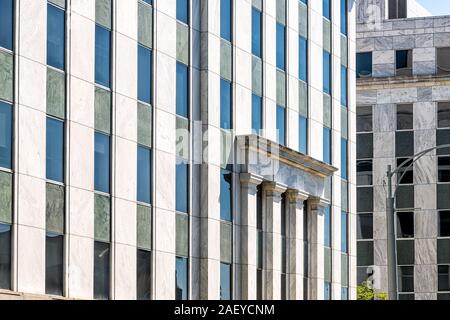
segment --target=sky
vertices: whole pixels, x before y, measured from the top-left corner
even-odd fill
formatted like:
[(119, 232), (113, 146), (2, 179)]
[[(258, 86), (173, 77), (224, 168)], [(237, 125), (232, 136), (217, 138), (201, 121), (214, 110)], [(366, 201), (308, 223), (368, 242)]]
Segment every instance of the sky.
[(415, 0), (418, 2), (429, 11), (434, 15), (450, 15), (450, 1), (448, 0)]

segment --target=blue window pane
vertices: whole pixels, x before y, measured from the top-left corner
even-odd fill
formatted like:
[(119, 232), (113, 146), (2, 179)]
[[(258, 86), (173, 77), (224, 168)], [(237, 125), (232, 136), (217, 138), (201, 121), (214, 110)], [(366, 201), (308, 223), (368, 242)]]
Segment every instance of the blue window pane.
[(221, 89), (220, 95), (221, 93), (220, 110), (220, 116), (221, 128), (224, 129), (231, 129), (232, 127), (232, 117), (231, 94), (231, 84), (228, 80), (221, 79), (221, 86), (220, 91)]
[(188, 24), (189, 10), (189, 0), (177, 0), (176, 7), (176, 16), (177, 20), (178, 20), (185, 23), (186, 24)]
[(221, 263), (220, 270), (220, 300), (231, 300), (231, 265), (223, 263)]
[(341, 139), (341, 178), (343, 179), (347, 179), (348, 177), (348, 162), (347, 158), (348, 152), (348, 142), (346, 139), (342, 138)]
[(252, 97), (252, 129), (254, 133), (259, 134), (261, 129), (262, 129), (262, 97), (253, 94)]
[(261, 57), (261, 51), (262, 53), (261, 47), (262, 47), (261, 43), (262, 35), (262, 14), (260, 11), (253, 7), (252, 10), (252, 54), (258, 57)]
[(365, 77), (363, 78), (370, 77), (372, 74), (372, 52), (366, 52), (364, 53), (357, 53), (356, 60), (356, 70), (357, 78), (358, 78)]
[(276, 65), (278, 69), (285, 70), (285, 26), (279, 23), (277, 23), (276, 28)]
[(347, 100), (348, 102), (347, 95), (348, 90), (347, 81), (347, 69), (345, 66), (341, 65), (341, 104), (346, 107), (347, 107)]
[(47, 29), (47, 64), (51, 66), (59, 69), (64, 70), (65, 64), (65, 12), (62, 10), (54, 6), (49, 4), (48, 6)]
[(324, 285), (324, 300), (331, 300), (331, 283), (327, 282), (325, 282)]
[(176, 259), (176, 289), (175, 287), (176, 293), (176, 300), (187, 300), (188, 298), (188, 262), (186, 258), (182, 258), (178, 257)]
[(348, 216), (346, 212), (342, 212), (341, 217), (341, 251), (346, 253), (347, 251), (348, 253)]
[(11, 262), (12, 258), (11, 251), (11, 237), (12, 233), (11, 226), (6, 224), (0, 224), (0, 288), (2, 289), (11, 290)]
[(8, 104), (4, 103), (0, 101), (0, 167), (11, 169), (12, 167), (12, 110), (12, 106)]
[(307, 41), (308, 40), (303, 37), (299, 37), (299, 76), (300, 80), (307, 82), (307, 78), (308, 74), (307, 75), (308, 63), (308, 48)]
[(341, 300), (349, 300), (348, 293), (348, 288), (346, 287), (342, 287), (341, 290)]
[(147, 4), (153, 5), (153, 0), (144, 0), (144, 2), (149, 3)]
[(340, 9), (340, 14), (341, 32), (342, 34), (347, 35), (347, 1), (349, 0), (341, 0)]
[(95, 42), (95, 79), (96, 83), (102, 85), (106, 87), (110, 87), (110, 31), (104, 28), (97, 25), (96, 27)]
[(176, 114), (186, 118), (188, 117), (188, 67), (181, 63), (177, 63), (176, 68)]
[(329, 0), (323, 0), (323, 16), (328, 19), (330, 20), (331, 18), (331, 1)]
[(326, 163), (331, 164), (331, 129), (324, 127), (323, 132), (323, 161)]
[(59, 182), (63, 182), (64, 178), (64, 124), (62, 121), (50, 118), (47, 118), (46, 122), (47, 126), (46, 137), (46, 177), (50, 180)]
[(106, 135), (96, 132), (95, 135), (95, 153), (94, 168), (95, 172), (94, 177), (95, 190), (106, 193), (110, 193), (110, 137)]
[(188, 213), (188, 193), (189, 187), (188, 164), (183, 160), (177, 158), (176, 171), (176, 211), (184, 213)]
[(140, 146), (138, 147), (137, 162), (138, 160), (137, 167), (137, 200), (140, 202), (151, 204), (151, 150), (144, 147)]
[(277, 106), (276, 117), (277, 140), (277, 142), (282, 145), (285, 145), (286, 129), (286, 109), (280, 106)]
[(220, 33), (222, 38), (231, 42), (231, 33), (232, 35), (231, 26), (232, 22), (231, 15), (231, 0), (220, 0), (221, 9), (220, 16)]
[(327, 51), (323, 51), (323, 92), (331, 95), (331, 55)]
[(324, 210), (324, 246), (330, 248), (331, 248), (331, 211), (330, 207), (326, 207)]
[(220, 175), (220, 214), (221, 220), (228, 221), (232, 221), (232, 173), (226, 170), (222, 169)]
[(304, 153), (302, 154), (307, 154), (307, 144), (308, 136), (307, 132), (308, 130), (307, 119), (304, 117), (300, 116), (299, 119), (299, 152)]
[(0, 0), (0, 46), (7, 49), (12, 50), (13, 44), (13, 0)]
[(308, 4), (308, 1), (306, 0), (301, 0), (299, 1), (305, 4)]
[(138, 45), (138, 100), (151, 104), (151, 100), (152, 86), (151, 82), (152, 76), (152, 51), (149, 49)]

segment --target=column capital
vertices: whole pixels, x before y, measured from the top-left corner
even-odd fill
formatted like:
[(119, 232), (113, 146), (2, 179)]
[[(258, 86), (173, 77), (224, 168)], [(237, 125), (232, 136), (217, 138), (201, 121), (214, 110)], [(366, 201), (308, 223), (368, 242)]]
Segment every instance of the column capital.
[(319, 197), (310, 197), (308, 201), (311, 206), (313, 210), (321, 210), (329, 206), (330, 206), (331, 202), (329, 200)]
[(276, 182), (272, 182), (267, 181), (263, 182), (263, 186), (265, 190), (265, 191), (279, 196), (287, 190), (287, 186)]
[(305, 192), (293, 189), (288, 189), (286, 192), (287, 200), (292, 203), (295, 203), (302, 202), (308, 199), (309, 197), (310, 196), (306, 193)]
[(240, 173), (240, 180), (241, 184), (246, 185), (253, 186), (257, 186), (263, 183), (263, 177), (255, 174), (249, 173)]

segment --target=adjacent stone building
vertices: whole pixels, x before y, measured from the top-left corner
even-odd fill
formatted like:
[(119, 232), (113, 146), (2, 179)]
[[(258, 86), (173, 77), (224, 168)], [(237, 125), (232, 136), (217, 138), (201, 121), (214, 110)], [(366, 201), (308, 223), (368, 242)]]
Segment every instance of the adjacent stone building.
[(0, 298), (149, 299), (356, 299), (356, 179), (355, 22), (356, 7), (353, 0), (88, 0), (0, 0)]
[[(450, 143), (450, 17), (432, 17), (412, 0), (358, 1), (357, 18), (357, 135), (358, 261), (358, 284), (372, 274), (375, 286), (380, 291), (387, 291), (386, 199), (387, 195), (386, 174), (388, 165), (396, 167), (423, 150)], [(441, 148), (427, 153), (408, 168), (409, 163), (402, 172), (404, 178), (394, 177), (394, 183), (399, 184), (396, 195), (397, 221), (397, 260), (399, 299), (450, 299), (450, 149)]]

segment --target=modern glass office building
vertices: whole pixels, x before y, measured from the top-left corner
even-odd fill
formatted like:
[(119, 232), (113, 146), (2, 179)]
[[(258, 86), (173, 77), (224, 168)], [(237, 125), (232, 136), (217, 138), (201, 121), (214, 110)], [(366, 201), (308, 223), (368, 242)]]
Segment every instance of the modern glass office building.
[(355, 13), (356, 8), (353, 0), (176, 0), (0, 0), (0, 298), (134, 299), (354, 299), (356, 295), (356, 188)]

